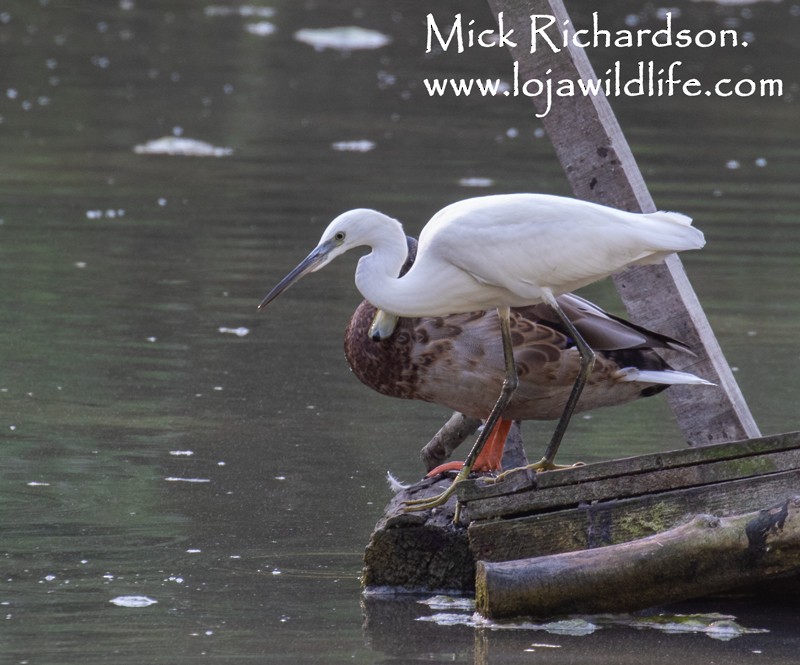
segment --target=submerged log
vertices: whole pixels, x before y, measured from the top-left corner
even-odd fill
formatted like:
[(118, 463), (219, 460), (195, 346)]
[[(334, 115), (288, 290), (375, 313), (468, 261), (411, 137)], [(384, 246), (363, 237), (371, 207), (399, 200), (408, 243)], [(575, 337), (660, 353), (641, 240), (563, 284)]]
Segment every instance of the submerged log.
[(695, 598), (800, 571), (800, 497), (793, 496), (768, 509), (730, 517), (699, 515), (686, 524), (652, 536), (627, 543), (594, 549), (506, 562), (479, 562), (477, 566), (476, 603), (479, 612), (492, 619), (515, 616), (554, 616), (573, 613), (627, 612), (656, 605)]

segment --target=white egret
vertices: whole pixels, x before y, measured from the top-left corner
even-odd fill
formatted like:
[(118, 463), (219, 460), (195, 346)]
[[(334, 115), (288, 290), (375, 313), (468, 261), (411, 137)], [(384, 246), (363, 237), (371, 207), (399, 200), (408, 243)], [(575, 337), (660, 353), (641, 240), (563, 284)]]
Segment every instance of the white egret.
[(549, 195), (520, 193), (472, 198), (452, 204), (437, 212), (421, 231), (415, 264), (402, 278), (397, 277), (407, 257), (406, 237), (400, 222), (369, 208), (344, 212), (329, 224), (315, 249), (268, 293), (258, 308), (263, 308), (306, 274), (318, 270), (343, 253), (360, 245), (372, 248), (358, 263), (354, 280), (363, 297), (392, 317), (438, 316), (491, 309), (497, 309), (504, 360), (503, 386), (482, 431), (452, 485), (438, 496), (412, 503), (412, 509), (432, 508), (445, 502), (460, 481), (466, 478), (518, 385), (510, 329), (510, 308), (545, 303), (550, 306), (573, 339), (581, 355), (581, 367), (542, 460), (530, 466), (538, 470), (553, 469), (558, 447), (595, 361), (595, 354), (557, 302), (557, 296), (584, 286), (631, 265), (660, 262), (670, 253), (703, 247), (703, 233), (691, 226), (691, 219), (675, 212), (632, 213), (574, 199)]

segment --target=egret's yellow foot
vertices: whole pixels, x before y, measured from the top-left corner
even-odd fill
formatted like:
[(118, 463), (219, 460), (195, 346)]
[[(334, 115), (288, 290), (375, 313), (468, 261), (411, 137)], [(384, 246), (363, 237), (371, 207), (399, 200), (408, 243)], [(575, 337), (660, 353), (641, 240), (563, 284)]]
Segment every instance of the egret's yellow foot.
[(457, 480), (454, 480), (452, 484), (445, 491), (438, 495), (421, 499), (411, 500), (404, 502), (405, 507), (404, 510), (410, 512), (426, 510), (441, 506), (446, 503), (455, 490)]
[(438, 495), (421, 499), (415, 499), (404, 502), (406, 511), (419, 511), (434, 508), (443, 505), (455, 491), (457, 484), (466, 478), (469, 474), (469, 470), (465, 471), (463, 467), (449, 487), (443, 492)]
[(581, 462), (567, 465), (560, 465), (543, 457), (539, 462), (533, 463), (526, 466), (510, 469), (492, 478), (488, 477), (483, 479), (490, 484), (495, 483), (503, 480), (508, 475), (517, 471), (524, 470), (532, 470), (538, 472), (568, 469), (585, 465)]
[[(426, 477), (430, 478), (447, 471), (458, 470), (458, 474), (448, 488), (439, 495), (405, 502), (405, 510), (410, 512), (431, 509), (442, 505), (447, 502), (455, 491), (457, 484), (468, 477), (472, 471), (492, 471), (499, 470), (505, 443), (512, 421), (500, 419), (492, 430), (480, 453), (474, 462), (469, 467), (461, 462), (449, 462), (439, 466), (428, 473)], [(456, 505), (454, 522), (458, 523), (460, 519), (460, 506)]]

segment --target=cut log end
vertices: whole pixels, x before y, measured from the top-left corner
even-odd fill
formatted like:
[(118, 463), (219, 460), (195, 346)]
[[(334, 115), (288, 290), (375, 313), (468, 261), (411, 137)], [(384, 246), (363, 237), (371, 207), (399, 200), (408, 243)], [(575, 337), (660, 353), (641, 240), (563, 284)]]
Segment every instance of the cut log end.
[(475, 561), (469, 546), (466, 529), (454, 524), (455, 495), (441, 507), (426, 511), (408, 512), (404, 510), (404, 501), (434, 496), (445, 490), (451, 481), (450, 477), (424, 480), (398, 492), (388, 506), (383, 517), (376, 526), (365, 551), (362, 585), (368, 591), (419, 592), (446, 591), (452, 593), (471, 593), (474, 589)]

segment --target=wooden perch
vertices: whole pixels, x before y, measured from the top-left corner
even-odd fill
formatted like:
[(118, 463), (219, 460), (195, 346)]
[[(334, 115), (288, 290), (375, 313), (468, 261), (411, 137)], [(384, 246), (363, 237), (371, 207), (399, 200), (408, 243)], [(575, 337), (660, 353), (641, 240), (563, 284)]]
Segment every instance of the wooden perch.
[[(675, 369), (693, 372), (719, 385), (718, 390), (698, 391), (673, 385), (666, 395), (682, 433), (694, 448), (611, 461), (568, 470), (538, 474), (519, 471), (492, 485), (481, 480), (460, 483), (457, 493), (468, 529), (452, 523), (455, 497), (440, 508), (420, 513), (404, 513), (402, 501), (440, 493), (451, 480), (425, 480), (398, 493), (377, 525), (366, 550), (363, 583), (367, 590), (424, 591), (447, 589), (468, 592), (477, 586), (479, 610), (490, 617), (630, 610), (755, 583), (800, 570), (800, 528), (797, 523), (798, 502), (792, 497), (775, 509), (753, 514), (754, 509), (800, 493), (800, 433), (758, 438), (760, 434), (677, 256), (670, 256), (664, 265), (630, 268), (614, 280), (633, 321), (686, 342), (698, 356), (663, 354)], [(606, 97), (599, 95), (553, 97), (545, 115), (545, 98), (532, 98), (576, 197), (629, 211), (652, 212), (656, 207)], [(546, 48), (532, 54), (522, 38), (511, 51), (521, 79), (594, 79), (585, 50), (570, 45), (556, 53)], [(521, 36), (530, 30), (531, 14), (554, 16), (557, 25), (573, 31), (562, 0), (487, 0), (494, 13), (504, 12), (504, 24)], [(474, 424), (456, 415), (422, 452), (428, 468), (450, 453)], [(687, 517), (701, 511), (705, 514), (687, 523)]]
[[(785, 520), (774, 509), (755, 521), (756, 509), (774, 504), (776, 497), (800, 496), (800, 432), (639, 456), (535, 475), (517, 471), (501, 483), (488, 484), (482, 479), (463, 482), (458, 492), (463, 505), (462, 515), (471, 521), (468, 528), (452, 524), (455, 499), (432, 511), (406, 513), (401, 509), (403, 500), (434, 495), (444, 489), (451, 479), (427, 479), (397, 493), (377, 526), (366, 549), (363, 584), (370, 591), (472, 592), (477, 586), (483, 609), (493, 617), (526, 614), (630, 610), (747, 585), (762, 590), (767, 581), (784, 572), (800, 572), (800, 525), (795, 524), (798, 503), (787, 503)], [(731, 552), (746, 552), (753, 569), (745, 567)], [(769, 515), (776, 516), (774, 526), (785, 531), (775, 534)], [(701, 510), (705, 517), (686, 523)], [(728, 539), (737, 527), (739, 540)]]
[(800, 570), (800, 497), (793, 496), (768, 509), (725, 518), (700, 514), (686, 524), (640, 540), (601, 548), (499, 563), (478, 562), (476, 577), (476, 603), (478, 611), (490, 618), (521, 616), (551, 617), (564, 614), (627, 611), (698, 597), (768, 580)]

